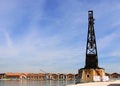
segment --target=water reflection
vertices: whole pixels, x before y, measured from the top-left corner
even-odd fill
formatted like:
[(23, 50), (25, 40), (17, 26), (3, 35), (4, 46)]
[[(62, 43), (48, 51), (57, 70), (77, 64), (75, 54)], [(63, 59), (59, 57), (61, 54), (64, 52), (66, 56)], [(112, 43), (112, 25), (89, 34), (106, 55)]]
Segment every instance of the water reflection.
[(74, 81), (55, 81), (51, 80), (45, 81), (29, 81), (25, 80), (21, 81), (23, 80), (17, 80), (19, 81), (15, 80), (16, 81), (6, 80), (8, 81), (1, 80), (0, 82), (0, 86), (65, 86), (69, 84), (73, 84), (76, 82)]

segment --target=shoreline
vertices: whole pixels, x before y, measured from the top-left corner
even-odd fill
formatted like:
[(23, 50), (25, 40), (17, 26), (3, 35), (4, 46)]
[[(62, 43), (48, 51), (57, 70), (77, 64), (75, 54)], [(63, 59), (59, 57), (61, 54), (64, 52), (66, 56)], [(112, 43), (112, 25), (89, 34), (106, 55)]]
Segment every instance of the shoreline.
[(92, 82), (86, 83), (82, 83), (71, 85), (66, 85), (69, 86), (120, 86), (120, 79), (118, 80), (112, 80), (105, 82)]

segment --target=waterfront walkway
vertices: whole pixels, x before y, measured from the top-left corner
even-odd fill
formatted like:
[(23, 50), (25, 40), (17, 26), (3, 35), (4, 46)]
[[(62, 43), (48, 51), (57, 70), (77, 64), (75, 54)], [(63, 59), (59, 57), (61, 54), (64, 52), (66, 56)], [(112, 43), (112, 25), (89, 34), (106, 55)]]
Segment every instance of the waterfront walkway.
[(74, 85), (76, 84), (72, 85), (66, 85), (69, 86), (120, 86), (120, 80), (112, 80), (114, 81), (102, 82), (96, 82), (84, 83), (78, 84)]

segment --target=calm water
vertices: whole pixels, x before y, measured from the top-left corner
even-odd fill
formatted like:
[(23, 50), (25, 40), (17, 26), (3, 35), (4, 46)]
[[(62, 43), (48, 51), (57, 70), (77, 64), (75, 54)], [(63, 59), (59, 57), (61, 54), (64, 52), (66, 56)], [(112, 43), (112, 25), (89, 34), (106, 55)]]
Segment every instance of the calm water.
[(30, 81), (24, 80), (22, 81), (18, 80), (20, 81), (15, 80), (17, 81), (8, 81), (10, 80), (6, 81), (2, 80), (0, 82), (0, 86), (65, 86), (69, 84), (73, 84), (76, 82), (74, 81)]

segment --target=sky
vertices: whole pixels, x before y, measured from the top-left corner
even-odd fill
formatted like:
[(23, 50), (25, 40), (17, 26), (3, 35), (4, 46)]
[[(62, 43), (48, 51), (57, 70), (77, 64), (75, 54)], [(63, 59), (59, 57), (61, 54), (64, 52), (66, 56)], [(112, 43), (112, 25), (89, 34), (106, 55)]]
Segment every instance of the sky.
[(37, 73), (41, 72), (52, 73), (78, 73), (78, 69), (83, 68), (85, 64), (85, 55), (87, 38), (88, 22), (88, 11), (93, 9), (95, 21), (94, 27), (95, 29), (99, 64), (100, 67), (105, 69), (106, 72), (111, 73), (116, 72), (120, 73), (120, 39), (120, 0), (0, 0), (0, 73), (7, 72), (33, 72)]

